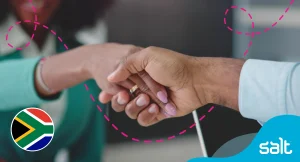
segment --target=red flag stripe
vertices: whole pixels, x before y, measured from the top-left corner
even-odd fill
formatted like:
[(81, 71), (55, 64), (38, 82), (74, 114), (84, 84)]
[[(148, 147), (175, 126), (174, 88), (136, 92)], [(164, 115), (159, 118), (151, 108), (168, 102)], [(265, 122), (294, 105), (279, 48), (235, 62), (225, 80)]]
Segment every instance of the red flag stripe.
[(28, 111), (44, 122), (47, 122), (45, 123), (50, 122), (51, 124), (52, 121), (50, 117), (44, 112), (38, 109), (30, 108), (26, 110)]

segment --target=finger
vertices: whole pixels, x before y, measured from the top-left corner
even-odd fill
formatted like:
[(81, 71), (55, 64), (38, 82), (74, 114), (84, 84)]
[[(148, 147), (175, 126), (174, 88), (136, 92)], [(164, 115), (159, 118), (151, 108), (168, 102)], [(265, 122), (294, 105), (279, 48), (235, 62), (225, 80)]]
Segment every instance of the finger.
[[(114, 83), (109, 83), (109, 84), (105, 86), (106, 87), (101, 89), (103, 90), (107, 93), (111, 95), (115, 95), (122, 91), (123, 91), (127, 90), (123, 87)], [(100, 85), (99, 87), (101, 87)]]
[[(170, 114), (167, 110), (166, 112), (166, 108), (164, 109), (160, 109), (160, 111), (158, 115), (157, 116), (157, 120), (160, 121), (164, 120), (165, 119), (174, 117), (176, 115), (170, 115)], [(164, 106), (167, 107), (167, 106), (168, 105)], [(173, 104), (172, 102), (171, 104)]]
[(162, 113), (160, 114), (165, 115), (165, 117), (171, 117), (176, 116), (177, 111), (175, 106), (172, 102), (164, 103), (157, 98), (156, 95), (153, 94), (149, 88), (145, 83), (139, 76), (135, 74), (135, 75), (130, 76), (130, 80), (132, 80), (139, 88), (142, 93), (147, 93), (145, 94), (149, 95), (153, 102), (155, 102), (163, 111), (161, 112), (164, 112), (168, 114), (168, 116), (166, 114)]
[(113, 95), (110, 94), (104, 91), (102, 91), (99, 95), (99, 101), (104, 104), (108, 103), (110, 100), (111, 102), (111, 100), (113, 96)]
[(142, 71), (138, 73), (139, 77), (142, 78), (142, 79), (149, 88), (155, 95), (156, 93), (156, 96), (160, 101), (164, 103), (168, 103), (168, 97), (167, 92), (165, 87), (158, 83), (150, 77), (150, 75), (144, 71)]
[[(106, 91), (102, 91), (99, 96), (99, 100), (100, 102), (105, 104), (112, 100), (114, 94), (119, 93), (117, 92), (123, 91), (124, 91), (124, 92), (122, 92), (122, 98), (123, 96), (126, 100), (126, 98), (130, 98), (130, 95), (127, 91), (127, 94), (125, 94), (125, 93), (125, 89), (123, 88), (129, 89), (135, 85), (131, 80), (126, 80), (119, 83), (120, 86), (116, 85), (111, 85), (110, 88), (109, 92)], [(108, 93), (110, 92), (111, 92), (112, 93)], [(124, 96), (126, 95), (127, 95), (128, 96)], [(123, 87), (120, 87), (121, 86)]]
[(130, 89), (134, 86), (135, 86), (135, 83), (134, 83), (130, 80), (127, 79), (127, 80), (119, 82), (118, 84), (125, 88), (129, 90)]
[(136, 119), (139, 113), (150, 104), (150, 99), (148, 95), (144, 94), (140, 94), (140, 95), (126, 105), (125, 110), (126, 113), (128, 117), (132, 119)]
[(138, 123), (142, 126), (146, 127), (154, 124), (158, 122), (158, 120), (156, 118), (157, 114), (158, 116), (159, 111), (159, 107), (155, 104), (154, 103), (150, 105), (140, 113), (139, 114), (137, 118)]
[(138, 52), (135, 53), (127, 56), (123, 58), (123, 59), (115, 71), (110, 74), (107, 79), (111, 82), (118, 82), (126, 80), (131, 74), (135, 74), (145, 69), (151, 57), (151, 55), (150, 53), (138, 51)]
[(156, 114), (155, 118), (146, 124), (141, 122), (145, 121), (145, 119), (142, 119), (146, 117), (140, 116), (140, 114), (145, 113), (147, 112), (143, 112), (146, 110), (142, 110), (144, 111), (140, 113), (137, 120), (138, 120), (140, 125), (145, 126), (143, 125), (149, 126), (153, 125), (164, 120), (165, 119), (173, 117), (171, 116), (162, 109), (161, 109), (155, 104), (158, 108), (158, 112), (159, 110), (158, 114)]
[(120, 92), (116, 95), (113, 96), (112, 101), (112, 105), (111, 105), (113, 109), (117, 112), (121, 112), (125, 110), (126, 105), (130, 100), (128, 93), (126, 91), (122, 91)]

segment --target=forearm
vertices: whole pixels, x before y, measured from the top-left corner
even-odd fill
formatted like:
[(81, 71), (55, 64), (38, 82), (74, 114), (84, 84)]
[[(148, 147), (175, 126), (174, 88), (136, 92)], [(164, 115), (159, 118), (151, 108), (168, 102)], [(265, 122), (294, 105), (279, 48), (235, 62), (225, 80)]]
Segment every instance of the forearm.
[(286, 114), (300, 115), (300, 93), (299, 89), (300, 71), (300, 63), (277, 62), (273, 61), (257, 60), (246, 60), (222, 58), (195, 58), (193, 62), (193, 81), (195, 89), (209, 103), (213, 103), (225, 106), (231, 108), (240, 112), (244, 117), (264, 122), (273, 117)]
[(193, 60), (194, 68), (193, 72), (194, 76), (194, 80), (193, 82), (195, 86), (197, 93), (202, 93), (202, 95), (205, 90), (204, 97), (208, 103), (212, 103), (222, 105), (233, 109), (239, 111), (238, 101), (239, 87), (239, 81), (241, 70), (246, 60), (241, 59), (221, 58), (199, 57)]
[[(36, 88), (39, 94), (43, 96), (48, 96), (67, 88), (71, 87), (84, 81), (90, 78), (87, 71), (85, 71), (85, 61), (88, 54), (82, 53), (84, 47), (80, 47), (58, 55), (55, 55), (45, 60), (40, 71), (43, 81), (48, 88), (52, 90), (52, 92), (46, 91), (39, 83), (36, 78), (35, 82)], [(38, 75), (36, 72), (36, 76)]]

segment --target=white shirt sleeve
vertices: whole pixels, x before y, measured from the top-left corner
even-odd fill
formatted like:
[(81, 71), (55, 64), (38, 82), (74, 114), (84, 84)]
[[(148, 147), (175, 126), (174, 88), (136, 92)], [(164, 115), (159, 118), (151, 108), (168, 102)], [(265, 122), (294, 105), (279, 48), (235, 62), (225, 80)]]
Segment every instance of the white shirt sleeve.
[(257, 120), (261, 123), (263, 123), (272, 118), (276, 116), (288, 114), (300, 116), (300, 63), (284, 62), (267, 61), (261, 60), (255, 60), (251, 59), (246, 61), (242, 69), (240, 77), (239, 88), (239, 106), (240, 112), (244, 117)]

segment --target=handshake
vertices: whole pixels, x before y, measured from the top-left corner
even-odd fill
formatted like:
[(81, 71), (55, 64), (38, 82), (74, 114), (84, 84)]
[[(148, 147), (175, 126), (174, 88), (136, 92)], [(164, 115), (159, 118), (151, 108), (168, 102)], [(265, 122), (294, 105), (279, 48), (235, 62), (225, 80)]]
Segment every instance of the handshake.
[(130, 119), (137, 119), (138, 123), (143, 126), (149, 126), (159, 122), (167, 118), (184, 116), (190, 113), (194, 110), (209, 103), (213, 103), (223, 105), (238, 110), (238, 92), (239, 74), (244, 62), (243, 60), (239, 60), (220, 58), (204, 58), (187, 56), (170, 50), (156, 47), (149, 47), (144, 49), (137, 47), (129, 46), (128, 54), (123, 57), (117, 65), (113, 72), (108, 75), (107, 80), (112, 87), (118, 87), (117, 93), (113, 93), (103, 90), (98, 99), (103, 103), (112, 102), (112, 107), (115, 111), (120, 112), (124, 111)]
[(40, 95), (48, 96), (89, 79), (94, 79), (98, 85), (102, 90), (99, 96), (99, 101), (103, 103), (107, 103), (111, 101), (113, 109), (118, 112), (125, 111), (128, 116), (132, 119), (137, 119), (138, 123), (143, 126), (149, 126), (168, 118), (184, 116), (190, 113), (194, 110), (209, 103), (212, 103), (226, 106), (238, 111), (238, 96), (239, 78), (242, 67), (245, 61), (236, 59), (224, 58), (194, 57), (182, 54), (166, 49), (155, 47), (142, 48), (131, 45), (109, 44), (83, 46), (66, 52), (60, 55), (54, 56), (43, 63), (43, 68), (42, 75), (46, 85), (54, 91), (46, 91), (37, 84), (37, 89)]

